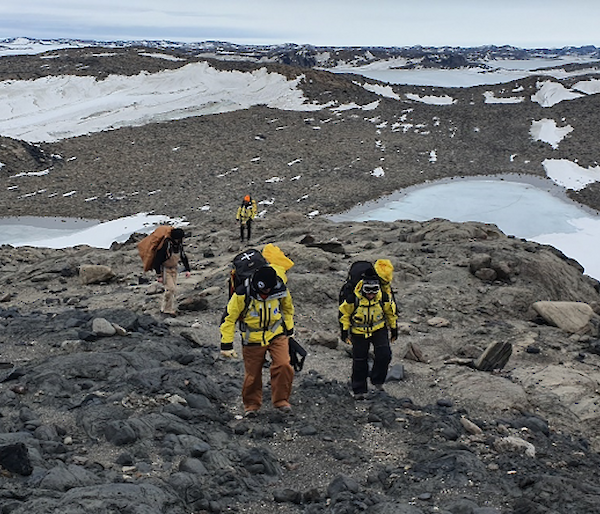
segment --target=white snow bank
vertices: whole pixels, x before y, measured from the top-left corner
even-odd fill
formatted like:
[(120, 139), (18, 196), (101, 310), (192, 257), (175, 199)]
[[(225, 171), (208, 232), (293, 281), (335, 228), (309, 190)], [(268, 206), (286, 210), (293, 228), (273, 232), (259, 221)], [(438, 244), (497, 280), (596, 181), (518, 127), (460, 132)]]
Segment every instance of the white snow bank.
[(540, 140), (551, 145), (553, 149), (558, 149), (558, 143), (569, 133), (573, 131), (573, 127), (569, 125), (562, 127), (558, 127), (554, 119), (543, 119), (538, 121), (534, 120), (530, 129), (530, 133), (533, 140)]
[(535, 94), (531, 96), (531, 100), (538, 103), (543, 107), (550, 107), (564, 100), (570, 100), (584, 96), (583, 94), (574, 92), (566, 88), (560, 83), (549, 81), (545, 81), (543, 82), (537, 82), (538, 90)]
[(249, 73), (234, 71), (219, 71), (203, 62), (186, 65), (178, 69), (151, 74), (143, 72), (135, 76), (112, 75), (103, 80), (82, 76), (52, 76), (29, 81), (12, 80), (0, 82), (0, 135), (33, 142), (45, 141), (49, 142), (94, 132), (128, 126), (140, 126), (148, 123), (244, 109), (256, 105), (263, 105), (284, 110), (311, 111), (324, 107), (307, 103), (302, 91), (296, 87), (303, 77), (289, 80), (281, 74), (267, 72), (265, 68)]
[[(87, 245), (92, 247), (108, 249), (115, 242), (125, 242), (133, 232), (149, 233), (158, 225), (167, 222), (175, 226), (185, 226), (189, 224), (181, 219), (174, 219), (161, 215), (151, 215), (147, 213), (140, 213), (135, 215), (97, 224), (88, 228), (69, 230), (60, 230), (60, 224), (59, 220), (49, 231), (47, 227), (37, 227), (33, 225), (24, 231), (25, 225), (16, 225), (20, 229), (13, 235), (14, 240), (3, 240), (1, 244), (9, 244), (15, 247), (28, 246), (59, 249), (72, 247), (80, 245)], [(46, 236), (40, 239), (28, 239), (26, 234), (37, 234)], [(54, 233), (54, 237), (47, 237), (48, 233)], [(0, 218), (0, 225), (6, 222)], [(49, 221), (41, 218), (37, 221)]]
[(396, 100), (400, 100), (400, 96), (394, 92), (391, 86), (381, 86), (383, 85), (365, 83), (363, 86), (366, 90), (377, 94), (384, 97), (391, 98)]
[(406, 98), (428, 104), (435, 105), (450, 105), (457, 102), (453, 98), (447, 95), (441, 96), (435, 96), (431, 95), (421, 96), (417, 94), (407, 93)]
[(592, 80), (580, 81), (573, 85), (572, 89), (580, 91), (587, 94), (596, 94), (600, 93), (600, 79), (590, 79)]
[(600, 181), (600, 165), (593, 168), (584, 168), (573, 162), (563, 159), (545, 159), (542, 163), (548, 177), (557, 184), (568, 189), (578, 190), (582, 189), (588, 184), (595, 182)]
[(520, 96), (512, 97), (496, 97), (493, 91), (489, 91), (484, 93), (483, 94), (485, 99), (484, 103), (489, 104), (507, 104), (520, 103), (524, 101), (524, 97)]

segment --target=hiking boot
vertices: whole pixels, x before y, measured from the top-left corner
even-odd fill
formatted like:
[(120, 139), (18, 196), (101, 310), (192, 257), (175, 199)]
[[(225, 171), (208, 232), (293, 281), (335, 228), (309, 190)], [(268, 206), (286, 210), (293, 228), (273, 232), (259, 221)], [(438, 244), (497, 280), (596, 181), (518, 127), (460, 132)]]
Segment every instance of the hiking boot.
[(276, 407), (276, 408), (279, 412), (284, 413), (286, 414), (291, 413), (292, 409), (290, 405), (284, 405), (282, 406)]
[(258, 410), (256, 409), (252, 409), (250, 410), (246, 410), (243, 417), (251, 419), (258, 417)]
[(374, 384), (375, 389), (377, 389), (379, 391), (384, 391), (384, 387), (383, 384)]
[(355, 393), (354, 395), (354, 399), (358, 401), (361, 401), (366, 399), (366, 394), (364, 393)]

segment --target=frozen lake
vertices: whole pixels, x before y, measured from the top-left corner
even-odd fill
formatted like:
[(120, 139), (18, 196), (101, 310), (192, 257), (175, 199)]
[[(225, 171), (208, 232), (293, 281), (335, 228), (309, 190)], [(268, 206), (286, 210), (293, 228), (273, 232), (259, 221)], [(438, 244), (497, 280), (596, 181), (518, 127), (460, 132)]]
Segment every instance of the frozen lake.
[[(328, 217), (334, 221), (364, 221), (369, 220), (392, 221), (400, 219), (422, 221), (437, 218), (444, 218), (455, 222), (476, 221), (495, 224), (506, 234), (554, 246), (581, 264), (588, 275), (600, 280), (600, 262), (597, 258), (600, 235), (600, 218), (597, 213), (568, 199), (563, 189), (551, 180), (529, 176), (507, 175), (506, 176), (447, 179), (406, 189), (375, 201), (359, 205), (349, 211)], [(150, 232), (156, 224), (171, 221), (181, 225), (187, 224), (182, 220), (169, 220), (163, 216), (149, 216), (141, 214), (104, 223), (92, 220), (60, 218), (0, 218), (0, 244), (61, 248), (84, 244), (108, 249), (113, 241), (124, 242), (132, 232)]]
[(352, 73), (391, 84), (399, 84), (423, 86), (452, 87), (458, 88), (505, 83), (535, 75), (544, 75), (548, 77), (562, 78), (569, 75), (575, 76), (578, 72), (566, 72), (562, 67), (573, 63), (593, 65), (596, 59), (591, 58), (565, 57), (557, 59), (546, 59), (542, 58), (521, 60), (489, 60), (480, 62), (481, 67), (463, 68), (455, 69), (423, 68), (418, 66), (413, 69), (403, 67), (406, 63), (401, 59), (396, 63), (392, 60), (388, 62), (380, 61), (357, 67), (343, 65), (327, 70), (337, 73)]
[(25, 245), (40, 240), (51, 239), (55, 237), (62, 237), (77, 233), (87, 228), (97, 225), (99, 221), (70, 218), (49, 217), (45, 218), (39, 217), (10, 217), (8, 218), (0, 218), (0, 244), (9, 244), (15, 246)]
[(50, 248), (65, 248), (80, 245), (87, 245), (99, 248), (109, 248), (113, 242), (125, 242), (133, 232), (149, 233), (159, 224), (168, 222), (176, 226), (184, 226), (188, 223), (180, 219), (174, 219), (161, 215), (152, 215), (145, 213), (135, 215), (106, 222), (74, 218), (44, 217), (22, 217), (0, 218), (0, 245), (43, 247)]
[(349, 211), (329, 217), (334, 221), (359, 221), (376, 220), (383, 221), (408, 220), (423, 221), (435, 218), (441, 218), (456, 222), (475, 221), (494, 224), (506, 234), (554, 246), (570, 257), (575, 259), (584, 267), (587, 274), (600, 280), (600, 266), (598, 262), (596, 248), (600, 239), (600, 217), (594, 212), (567, 198), (563, 188), (555, 185), (552, 181), (534, 177), (520, 177), (506, 176), (493, 178), (455, 178), (409, 188), (378, 200), (360, 205)]

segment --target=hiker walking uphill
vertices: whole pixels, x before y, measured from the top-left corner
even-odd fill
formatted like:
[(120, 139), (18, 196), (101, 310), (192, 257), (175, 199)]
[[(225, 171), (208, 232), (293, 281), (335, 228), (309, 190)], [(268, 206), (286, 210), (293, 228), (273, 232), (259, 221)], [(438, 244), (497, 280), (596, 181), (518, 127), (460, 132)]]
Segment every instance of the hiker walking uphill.
[(291, 411), (290, 400), (294, 371), (290, 362), (289, 343), (288, 336), (292, 336), (294, 325), (293, 321), (294, 309), (292, 299), (286, 286), (273, 267), (266, 265), (257, 269), (252, 276), (236, 289), (229, 301), (220, 327), (222, 356), (229, 358), (237, 357), (233, 344), (235, 333), (235, 326), (238, 321), (242, 339), (242, 353), (245, 371), (242, 393), (242, 398), (246, 416), (251, 417), (256, 416), (262, 405), (262, 371), (267, 351), (270, 352), (271, 400), (274, 407), (284, 412)]
[(174, 228), (157, 249), (153, 262), (153, 268), (156, 272), (158, 281), (163, 283), (165, 289), (161, 308), (161, 312), (166, 315), (173, 317), (177, 315), (177, 307), (175, 299), (179, 262), (183, 264), (186, 273), (186, 277), (190, 277), (190, 268), (188, 260), (184, 250), (183, 243), (184, 231), (178, 228)]
[(245, 228), (247, 233), (247, 241), (250, 241), (251, 235), (252, 222), (257, 213), (257, 206), (256, 201), (252, 199), (250, 195), (246, 195), (238, 209), (236, 215), (236, 219), (240, 224), (240, 239), (243, 243)]
[[(395, 341), (398, 336), (396, 306), (390, 287), (383, 291), (380, 278), (374, 268), (369, 268), (364, 273), (361, 280), (357, 283), (352, 293), (347, 296), (339, 306), (340, 315), (341, 337), (343, 341), (352, 345), (352, 375), (351, 380), (353, 392), (356, 399), (364, 399), (368, 389), (368, 377), (376, 389), (383, 390), (383, 385), (386, 379), (391, 356), (390, 340), (388, 336), (388, 328), (391, 332), (391, 342)], [(374, 358), (372, 369), (370, 373), (368, 361), (370, 344), (373, 346)]]

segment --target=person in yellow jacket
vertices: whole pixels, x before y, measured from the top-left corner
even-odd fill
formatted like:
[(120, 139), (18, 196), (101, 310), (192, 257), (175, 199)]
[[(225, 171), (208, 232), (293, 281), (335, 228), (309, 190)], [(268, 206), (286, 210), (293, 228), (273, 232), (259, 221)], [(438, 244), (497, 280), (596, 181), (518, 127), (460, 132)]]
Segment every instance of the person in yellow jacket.
[(262, 372), (265, 361), (266, 353), (270, 352), (271, 398), (273, 406), (283, 412), (291, 411), (290, 400), (294, 371), (290, 361), (288, 336), (293, 334), (294, 324), (293, 320), (294, 308), (290, 292), (271, 266), (263, 266), (256, 271), (250, 280), (238, 287), (230, 299), (220, 327), (221, 337), (221, 353), (223, 357), (232, 358), (237, 357), (233, 344), (235, 333), (235, 326), (238, 321), (242, 339), (242, 352), (245, 374), (242, 390), (242, 398), (246, 416), (255, 417), (262, 405)]
[(252, 222), (257, 213), (257, 206), (256, 201), (252, 199), (250, 195), (246, 195), (238, 209), (236, 215), (236, 220), (240, 222), (240, 240), (244, 242), (244, 229), (247, 229), (247, 241), (250, 241)]
[(396, 305), (392, 296), (382, 291), (378, 275), (374, 274), (366, 274), (364, 278), (358, 282), (354, 290), (354, 298), (345, 299), (340, 306), (340, 322), (342, 331), (341, 338), (352, 345), (352, 355), (353, 361), (351, 382), (354, 395), (356, 399), (364, 399), (368, 389), (369, 368), (368, 363), (369, 347), (373, 345), (374, 360), (370, 376), (371, 382), (376, 389), (382, 390), (387, 374), (392, 355), (388, 333), (388, 328), (391, 333), (391, 342), (395, 341), (398, 335)]

